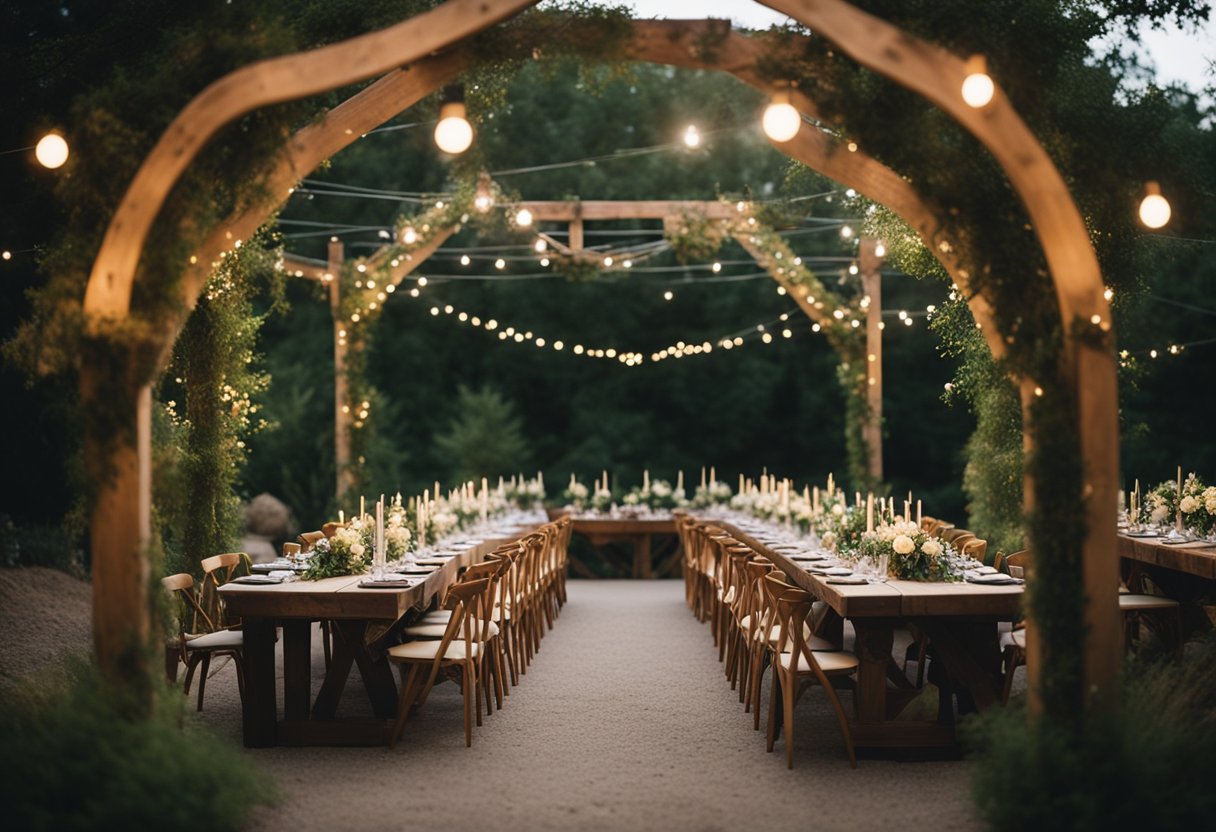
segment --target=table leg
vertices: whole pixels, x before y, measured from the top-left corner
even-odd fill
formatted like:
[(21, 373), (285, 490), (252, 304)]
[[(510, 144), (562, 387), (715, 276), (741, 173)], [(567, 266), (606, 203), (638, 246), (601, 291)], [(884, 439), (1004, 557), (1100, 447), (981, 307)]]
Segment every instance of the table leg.
[(312, 622), (306, 619), (288, 619), (283, 621), (284, 651), (284, 718), (291, 721), (308, 719), (311, 697), (311, 636)]
[(243, 739), (245, 747), (268, 747), (276, 744), (277, 714), (275, 667), (275, 619), (245, 617), (243, 624), (243, 656), (245, 676), (245, 694), (243, 706)]
[(967, 690), (977, 710), (981, 711), (997, 702), (1000, 676), (1000, 652), (996, 624), (989, 622), (962, 622), (950, 623), (927, 619), (916, 623), (928, 634), (936, 655), (941, 661), (952, 685)]
[(365, 641), (367, 622), (360, 620), (336, 622), (338, 633), (350, 651), (359, 669), (372, 705), (373, 711), (378, 718), (393, 719), (396, 715), (398, 696), (396, 685), (389, 663), (383, 654), (374, 660)]
[(653, 577), (652, 551), (652, 540), (650, 534), (639, 534), (634, 537), (634, 549), (633, 578), (638, 579), (649, 579)]
[(859, 660), (857, 679), (857, 721), (862, 722), (881, 722), (887, 720), (887, 669), (891, 661), (894, 627), (890, 620), (875, 618), (854, 618), (853, 623), (856, 634), (855, 652)]
[(354, 653), (343, 636), (336, 622), (331, 622), (332, 644), (332, 657), (323, 682), (313, 707), (313, 719), (318, 720), (333, 719), (354, 661)]

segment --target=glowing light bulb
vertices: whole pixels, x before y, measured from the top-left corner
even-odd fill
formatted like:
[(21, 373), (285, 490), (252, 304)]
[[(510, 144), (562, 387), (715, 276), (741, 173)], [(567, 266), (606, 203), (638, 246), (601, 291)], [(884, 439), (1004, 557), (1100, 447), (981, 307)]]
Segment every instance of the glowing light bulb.
[(412, 245), (416, 243), (418, 238), (417, 233), (412, 226), (407, 226), (402, 233), (402, 242), (407, 245)]
[(840, 230), (840, 236), (845, 239), (849, 239), (853, 237), (855, 231), (848, 225), (843, 225)]
[(885, 245), (880, 242), (875, 245), (874, 252), (875, 256), (880, 257), (885, 257), (887, 251)]
[(674, 292), (670, 290), (665, 291), (663, 296), (666, 301), (671, 301), (674, 297)]
[(533, 221), (533, 215), (531, 211), (525, 208), (518, 211), (515, 216), (514, 220), (517, 225), (521, 227), (528, 227), (532, 225)]
[(66, 162), (69, 155), (69, 148), (65, 139), (57, 133), (49, 133), (40, 139), (35, 148), (35, 155), (38, 162), (48, 169), (55, 169), (60, 167)]
[(450, 102), (443, 105), (440, 110), (439, 119), (434, 132), (434, 139), (438, 147), (446, 153), (454, 155), (462, 153), (471, 146), (474, 135), (472, 127), (467, 120), (465, 105), (460, 102)]
[(701, 142), (701, 136), (698, 129), (695, 125), (689, 125), (686, 129), (683, 135), (683, 143), (689, 148), (695, 148), (699, 146)]
[(542, 238), (538, 238), (534, 244), (534, 250), (538, 253), (542, 253), (546, 251), (548, 246), (546, 241)]
[(471, 262), (471, 258), (467, 255), (462, 255), (460, 259), (460, 264), (463, 266), (468, 266)]
[(772, 140), (778, 142), (785, 142), (791, 140), (799, 131), (802, 121), (801, 115), (789, 102), (790, 97), (788, 92), (781, 92), (774, 95), (772, 101), (765, 110), (762, 119), (762, 126), (765, 133)]
[(966, 104), (973, 108), (979, 109), (990, 103), (994, 96), (995, 90), (995, 85), (991, 77), (987, 74), (986, 61), (982, 55), (974, 55), (967, 62), (966, 70), (968, 73), (963, 82), (961, 89), (961, 94)]
[(500, 270), (506, 268), (506, 261), (502, 258), (498, 258), (495, 262), (495, 267)]
[(1155, 180), (1146, 183), (1145, 189), (1146, 193), (1139, 206), (1139, 218), (1144, 225), (1151, 229), (1157, 229), (1165, 226), (1170, 220), (1172, 211), (1169, 202), (1161, 193), (1159, 185)]

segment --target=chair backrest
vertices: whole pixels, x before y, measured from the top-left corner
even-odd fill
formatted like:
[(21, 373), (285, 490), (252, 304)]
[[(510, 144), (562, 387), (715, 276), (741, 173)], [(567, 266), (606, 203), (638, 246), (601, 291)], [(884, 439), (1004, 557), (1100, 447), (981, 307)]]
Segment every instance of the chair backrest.
[(231, 580), (243, 564), (248, 575), (251, 561), (248, 555), (242, 552), (221, 554), (205, 558), (200, 562), (204, 574), (202, 585), (199, 589), (199, 602), (206, 611), (209, 618), (217, 626), (226, 626), (233, 623), (228, 621), (224, 601), (218, 591), (219, 587)]
[(986, 555), (988, 545), (988, 541), (980, 539), (976, 537), (972, 537), (964, 542), (960, 550), (961, 554), (982, 562)]
[(297, 542), (284, 542), (282, 550), (282, 554), (284, 558), (292, 559), (298, 556), (302, 550), (301, 544)]
[(1025, 577), (1026, 569), (1031, 566), (1029, 550), (1023, 549), (1004, 557), (1004, 566), (1006, 571), (1013, 577)]
[(321, 539), (327, 537), (323, 531), (316, 531), (301, 533), (296, 540), (301, 544), (303, 553), (311, 551), (316, 542)]
[(195, 596), (193, 576), (188, 573), (179, 573), (161, 578), (162, 587), (176, 599), (179, 605), (177, 619), (180, 642), (184, 646), (187, 634), (213, 631), (215, 626)]
[(342, 524), (332, 521), (324, 523), (321, 529), (322, 534), (327, 538), (332, 538), (339, 528), (345, 528), (345, 524)]
[(449, 596), (453, 602), (453, 610), (436, 656), (437, 664), (444, 655), (449, 644), (456, 639), (463, 640), (466, 648), (465, 656), (472, 656), (472, 644), (484, 645), (485, 635), (488, 630), (489, 611), (487, 605), (490, 582), (489, 577), (475, 580), (464, 581), (453, 585), (449, 590)]
[[(807, 643), (803, 624), (809, 624), (814, 601), (813, 596), (801, 589), (791, 588), (775, 599), (778, 623), (782, 626), (777, 648), (778, 652), (787, 652), (796, 656), (800, 655), (804, 656), (812, 668), (819, 674), (818, 663)], [(796, 661), (792, 666), (797, 667)], [(813, 635), (813, 625), (811, 629)]]

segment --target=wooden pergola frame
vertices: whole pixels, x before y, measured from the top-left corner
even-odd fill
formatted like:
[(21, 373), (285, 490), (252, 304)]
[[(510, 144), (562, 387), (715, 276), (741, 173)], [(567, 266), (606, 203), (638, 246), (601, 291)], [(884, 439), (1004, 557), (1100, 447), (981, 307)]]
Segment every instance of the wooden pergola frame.
[[(248, 238), (286, 197), (302, 175), (370, 129), (420, 100), (473, 64), (477, 57), (459, 42), (531, 6), (536, 0), (450, 0), (441, 6), (386, 29), (312, 51), (260, 62), (233, 72), (209, 86), (177, 116), (142, 165), (117, 210), (99, 250), (85, 295), (84, 312), (89, 331), (100, 336), (129, 317), (132, 287), (147, 234), (172, 186), (202, 147), (224, 125), (256, 108), (308, 96), (381, 75), (380, 79), (289, 140), (268, 178), (268, 196), (219, 223), (182, 274), (182, 314), (159, 323), (160, 362), (151, 366), (132, 355), (121, 379), (105, 366), (85, 360), (80, 371), (84, 404), (102, 396), (126, 405), (129, 430), (124, 437), (85, 435), (86, 459), (98, 486), (90, 527), (93, 558), (95, 643), (101, 667), (115, 679), (144, 670), (139, 651), (150, 635), (147, 595), (151, 493), (151, 386), (210, 273), (210, 266), (238, 240)], [(950, 115), (993, 154), (1026, 207), (1047, 261), (1065, 333), (1062, 369), (1076, 396), (1083, 463), (1086, 535), (1082, 551), (1085, 593), (1084, 690), (1092, 697), (1113, 689), (1121, 660), (1120, 622), (1116, 596), (1115, 513), (1118, 467), (1117, 381), (1112, 348), (1074, 334), (1074, 321), (1111, 321), (1098, 263), (1080, 215), (1059, 172), (998, 86), (993, 101), (978, 111), (965, 105), (958, 92), (968, 72), (963, 60), (841, 0), (764, 0), (764, 4), (793, 17), (868, 69), (910, 89)], [(891, 208), (918, 232), (963, 292), (995, 355), (1004, 353), (985, 300), (968, 289), (967, 272), (928, 205), (898, 174), (860, 152), (852, 152), (817, 131), (802, 130), (794, 140), (777, 146), (793, 158)], [(729, 32), (707, 52), (702, 35), (730, 28), (725, 22), (637, 22), (627, 55), (634, 60), (727, 71), (756, 88), (771, 91), (754, 67), (763, 46)], [(1041, 657), (1033, 626), (1029, 629), (1028, 662), (1033, 681)], [(1028, 414), (1036, 381), (1021, 379), (1023, 410)], [(814, 116), (814, 102), (796, 93), (793, 104)], [(1034, 505), (1035, 483), (1026, 479), (1026, 505)]]
[[(288, 254), (283, 257), (283, 269), (286, 274), (319, 282), (328, 288), (333, 331), (335, 376), (334, 393), (335, 496), (340, 503), (355, 485), (351, 435), (355, 406), (351, 399), (347, 377), (350, 338), (345, 337), (347, 323), (341, 312), (341, 273), (345, 259), (344, 244), (335, 237), (329, 241), (327, 262), (324, 268), (311, 260)], [(526, 201), (511, 203), (512, 211), (530, 211), (534, 222), (566, 222), (569, 236), (562, 253), (573, 254), (583, 251), (584, 222), (646, 219), (663, 221), (665, 229), (671, 221), (689, 216), (727, 223), (735, 219), (739, 210), (721, 201), (663, 200), (610, 200)], [(863, 235), (859, 241), (859, 274), (863, 295), (870, 299), (866, 309), (866, 411), (861, 430), (867, 446), (866, 472), (873, 481), (881, 481), (883, 472), (882, 419), (882, 377), (881, 266), (884, 259), (876, 254), (876, 241)], [(431, 257), (460, 228), (459, 224), (438, 229), (421, 247), (393, 261), (387, 282), (394, 287)], [(811, 321), (829, 327), (832, 323), (831, 311), (810, 299), (781, 271), (766, 270)], [(757, 261), (759, 251), (748, 235), (730, 234)], [(391, 246), (386, 245), (366, 259), (368, 265), (383, 265)], [(547, 235), (536, 233), (552, 242)]]

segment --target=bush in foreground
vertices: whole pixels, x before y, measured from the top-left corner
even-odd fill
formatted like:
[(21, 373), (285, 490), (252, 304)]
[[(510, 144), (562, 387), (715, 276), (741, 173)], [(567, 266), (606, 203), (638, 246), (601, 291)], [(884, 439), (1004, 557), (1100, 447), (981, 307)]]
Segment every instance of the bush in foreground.
[(93, 664), (78, 659), (70, 663), (64, 675), (40, 675), (0, 694), (0, 800), (8, 828), (30, 830), (164, 829), (217, 831), (240, 829), (253, 806), (276, 799), (274, 787), (245, 756), (184, 715), (184, 699), (179, 692), (164, 691), (152, 716), (134, 719), (131, 694), (105, 685)]
[(1080, 726), (1044, 719), (1028, 722), (1024, 706), (996, 709), (971, 723), (969, 734), (976, 751), (973, 790), (981, 815), (994, 830), (1033, 830), (1128, 829), (1181, 830), (1208, 828), (1216, 814), (1216, 693), (1216, 638), (1210, 636), (1189, 645), (1183, 661), (1159, 659), (1134, 661), (1126, 670), (1121, 708), (1092, 711)]

